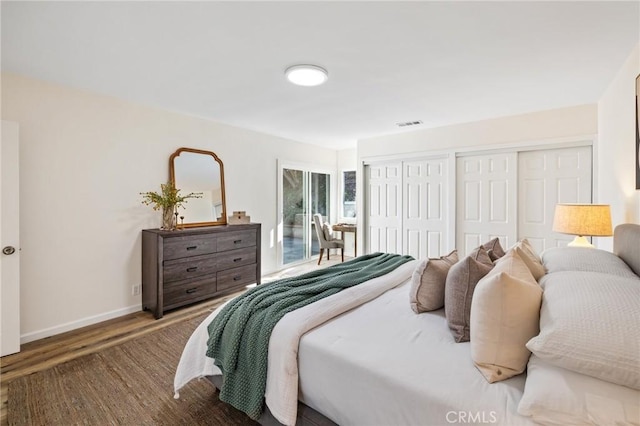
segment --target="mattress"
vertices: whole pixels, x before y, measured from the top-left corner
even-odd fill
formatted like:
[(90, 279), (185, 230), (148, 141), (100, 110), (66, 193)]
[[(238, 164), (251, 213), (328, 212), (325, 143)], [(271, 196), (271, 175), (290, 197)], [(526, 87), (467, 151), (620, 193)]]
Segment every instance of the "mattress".
[(301, 401), (340, 425), (437, 425), (455, 423), (525, 425), (534, 423), (516, 413), (524, 388), (525, 374), (490, 385), (475, 367), (471, 359), (469, 343), (455, 343), (447, 325), (443, 310), (417, 315), (409, 307), (409, 281), (388, 291), (378, 298), (333, 319), (303, 336), (299, 347), (299, 396)]

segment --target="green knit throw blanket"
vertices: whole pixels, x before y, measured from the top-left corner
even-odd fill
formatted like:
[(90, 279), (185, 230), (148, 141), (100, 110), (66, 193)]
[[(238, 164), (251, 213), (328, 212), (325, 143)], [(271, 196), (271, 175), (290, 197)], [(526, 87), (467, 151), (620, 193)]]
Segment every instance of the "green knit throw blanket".
[(253, 419), (258, 419), (263, 410), (267, 373), (268, 347), (271, 333), (276, 324), (285, 314), (348, 288), (388, 273), (413, 258), (409, 256), (390, 254), (374, 253), (323, 269), (257, 286), (228, 303), (208, 326), (209, 335), (207, 356), (213, 358), (223, 374), (223, 382), (219, 397), (223, 401), (246, 413)]

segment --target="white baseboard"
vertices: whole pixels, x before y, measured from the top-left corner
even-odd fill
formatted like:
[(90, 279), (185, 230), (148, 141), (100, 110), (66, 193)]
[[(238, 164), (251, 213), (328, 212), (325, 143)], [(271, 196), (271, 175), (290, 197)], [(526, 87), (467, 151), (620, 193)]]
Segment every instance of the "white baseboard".
[(127, 307), (84, 318), (52, 327), (24, 334), (20, 338), (20, 343), (23, 344), (59, 334), (115, 318), (128, 314), (140, 311), (142, 310), (140, 303)]

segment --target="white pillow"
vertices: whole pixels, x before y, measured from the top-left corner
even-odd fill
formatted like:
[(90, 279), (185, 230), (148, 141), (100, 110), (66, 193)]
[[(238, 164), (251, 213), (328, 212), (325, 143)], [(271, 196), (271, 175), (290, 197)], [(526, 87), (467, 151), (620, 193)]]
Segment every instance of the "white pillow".
[(627, 278), (640, 279), (630, 268), (625, 262), (613, 253), (598, 249), (577, 247), (553, 247), (545, 250), (543, 254), (543, 260), (546, 270), (550, 273), (566, 271), (600, 272)]
[(640, 391), (635, 390), (551, 365), (532, 355), (528, 363), (527, 376), (523, 395), (518, 406), (518, 413), (532, 418), (535, 422), (547, 425), (586, 425), (590, 424), (601, 425), (627, 425), (640, 423)]
[(544, 290), (540, 318), (540, 334), (529, 341), (526, 346), (536, 355), (548, 363), (607, 381), (640, 390), (640, 286), (638, 280), (594, 272), (573, 272), (557, 272), (546, 276), (540, 281)]
[(515, 251), (510, 251), (497, 261), (494, 268), (483, 278), (478, 283), (475, 289), (471, 305), (470, 327), (471, 355), (474, 363), (489, 383), (504, 380), (524, 372), (531, 352), (524, 345), (539, 332), (539, 314), (542, 295), (542, 290), (523, 261)]

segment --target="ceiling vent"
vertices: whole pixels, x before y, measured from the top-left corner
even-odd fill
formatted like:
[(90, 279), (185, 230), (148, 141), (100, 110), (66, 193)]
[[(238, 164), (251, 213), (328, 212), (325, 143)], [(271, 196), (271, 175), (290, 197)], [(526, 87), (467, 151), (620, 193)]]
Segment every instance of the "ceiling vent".
[(424, 123), (420, 120), (416, 120), (418, 121), (412, 121), (406, 122), (396, 123), (397, 126), (402, 127), (413, 126), (421, 124), (423, 124)]

